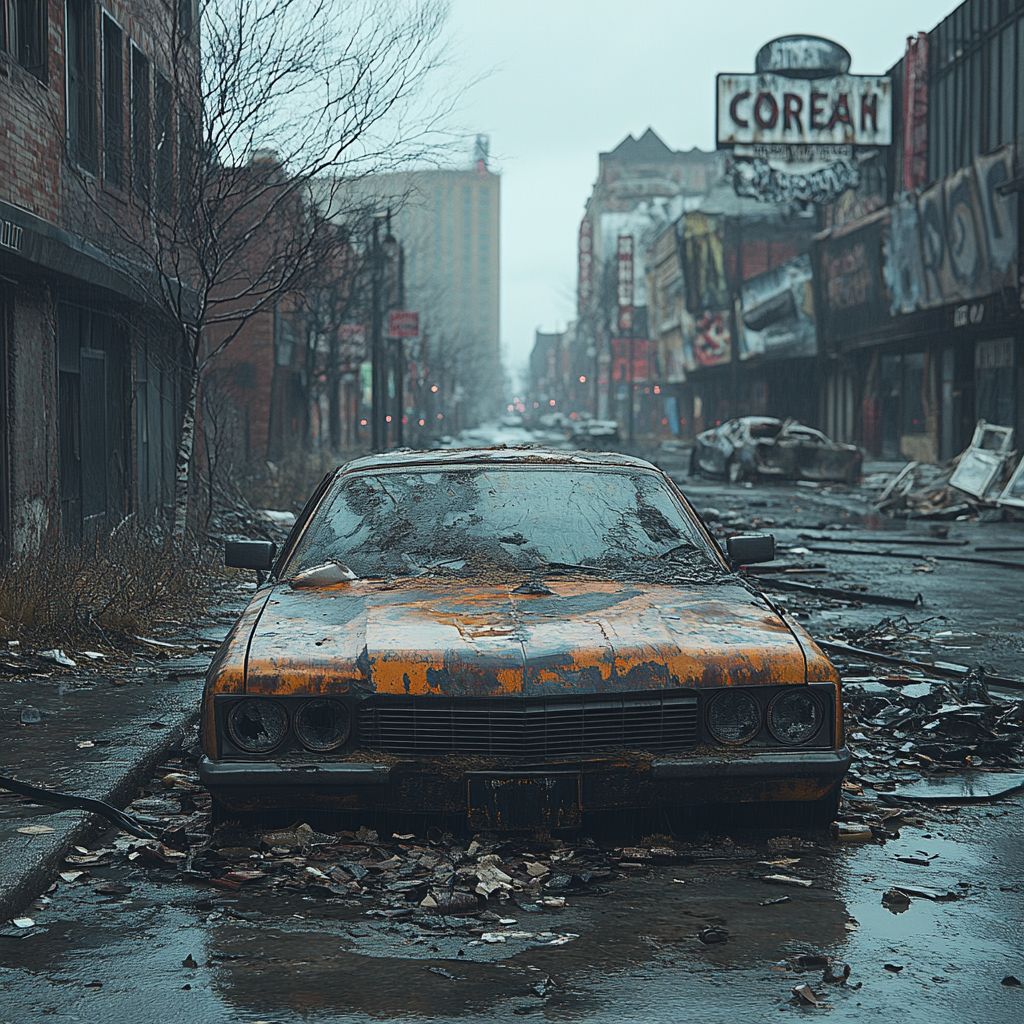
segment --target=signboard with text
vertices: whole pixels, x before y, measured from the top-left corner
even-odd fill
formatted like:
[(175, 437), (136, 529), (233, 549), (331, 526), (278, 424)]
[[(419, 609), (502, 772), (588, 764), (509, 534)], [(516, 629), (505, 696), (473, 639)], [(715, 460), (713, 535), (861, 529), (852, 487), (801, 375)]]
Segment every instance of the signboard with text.
[(592, 224), (589, 217), (585, 217), (580, 225), (578, 243), (578, 311), (581, 317), (586, 314), (593, 293), (592, 280), (593, 246), (593, 239)]
[(722, 146), (748, 145), (827, 146), (889, 146), (892, 140), (892, 103), (891, 80), (887, 77), (840, 75), (828, 78), (793, 78), (775, 74), (719, 74), (717, 78), (717, 145)]
[(618, 327), (620, 331), (631, 333), (633, 321), (634, 271), (633, 256), (634, 252), (632, 236), (623, 235), (618, 237), (617, 242), (618, 276), (617, 287)]
[(419, 333), (418, 320), (418, 312), (404, 311), (391, 311), (389, 319), (389, 337), (394, 338), (401, 338), (418, 337)]

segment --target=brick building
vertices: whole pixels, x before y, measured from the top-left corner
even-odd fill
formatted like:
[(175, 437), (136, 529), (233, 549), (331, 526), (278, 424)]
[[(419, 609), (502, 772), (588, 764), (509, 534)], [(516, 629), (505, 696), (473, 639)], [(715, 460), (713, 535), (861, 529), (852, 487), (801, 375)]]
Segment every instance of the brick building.
[(111, 527), (132, 511), (148, 512), (172, 500), (174, 459), (181, 418), (181, 354), (173, 336), (146, 302), (135, 262), (114, 255), (136, 228), (143, 231), (152, 202), (175, 203), (179, 108), (155, 45), (175, 23), (189, 39), (194, 34), (192, 1), (48, 0), (14, 0), (3, 5), (0, 45), (0, 371), (0, 533), (4, 554), (31, 549), (59, 530), (68, 538)]

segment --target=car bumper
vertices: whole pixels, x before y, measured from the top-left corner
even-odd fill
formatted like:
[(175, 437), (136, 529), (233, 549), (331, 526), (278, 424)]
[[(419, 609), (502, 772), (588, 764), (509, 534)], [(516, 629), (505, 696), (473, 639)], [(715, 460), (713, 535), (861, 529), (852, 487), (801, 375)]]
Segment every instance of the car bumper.
[(518, 782), (528, 802), (557, 792), (560, 810), (551, 824), (573, 824), (582, 813), (632, 809), (680, 807), (736, 803), (821, 800), (836, 792), (852, 760), (846, 747), (837, 750), (769, 751), (750, 754), (655, 756), (639, 752), (539, 765), (515, 765), (482, 759), (404, 760), (387, 763), (363, 762), (297, 763), (200, 760), (200, 778), (222, 806), (237, 812), (291, 808), (467, 817), (471, 825), (500, 827), (494, 806), (482, 807), (481, 800), (494, 802), (494, 794)]

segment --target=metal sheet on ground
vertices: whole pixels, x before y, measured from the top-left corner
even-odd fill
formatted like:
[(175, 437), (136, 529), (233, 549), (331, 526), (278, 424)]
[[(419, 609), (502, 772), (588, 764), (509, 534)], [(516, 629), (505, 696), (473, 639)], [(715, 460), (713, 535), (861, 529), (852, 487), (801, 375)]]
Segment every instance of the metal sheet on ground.
[(897, 798), (918, 800), (948, 802), (969, 802), (993, 799), (1011, 793), (1024, 787), (1024, 773), (985, 773), (971, 772), (958, 775), (924, 779), (896, 789), (893, 794)]

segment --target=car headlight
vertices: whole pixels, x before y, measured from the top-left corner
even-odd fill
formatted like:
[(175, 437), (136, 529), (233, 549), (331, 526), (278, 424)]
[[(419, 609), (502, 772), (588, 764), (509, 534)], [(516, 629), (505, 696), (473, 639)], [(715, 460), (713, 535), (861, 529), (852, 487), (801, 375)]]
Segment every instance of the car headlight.
[(760, 707), (756, 700), (748, 694), (737, 690), (724, 690), (713, 697), (708, 705), (707, 718), (708, 728), (717, 741), (729, 744), (738, 744), (746, 742), (755, 736), (761, 727), (762, 715)]
[(347, 708), (339, 701), (327, 698), (309, 700), (301, 706), (296, 714), (294, 725), (296, 734), (303, 745), (312, 751), (329, 751), (341, 746), (348, 737), (350, 729), (350, 718)]
[(288, 731), (288, 719), (284, 708), (276, 701), (265, 698), (246, 698), (233, 705), (227, 717), (227, 729), (232, 742), (242, 750), (253, 753), (264, 753), (274, 749), (281, 743)]
[(820, 729), (824, 720), (823, 708), (817, 697), (803, 688), (795, 688), (780, 694), (771, 701), (768, 711), (768, 727), (773, 736), (781, 742), (792, 745), (799, 745), (811, 739)]

